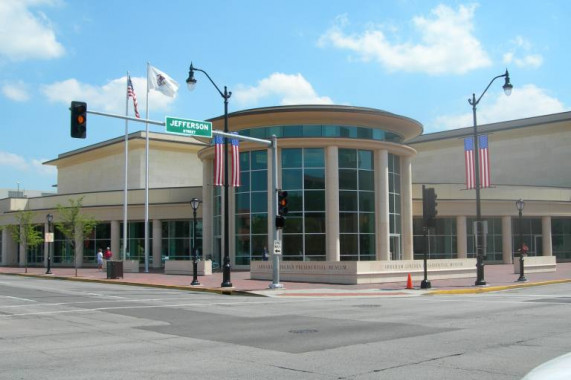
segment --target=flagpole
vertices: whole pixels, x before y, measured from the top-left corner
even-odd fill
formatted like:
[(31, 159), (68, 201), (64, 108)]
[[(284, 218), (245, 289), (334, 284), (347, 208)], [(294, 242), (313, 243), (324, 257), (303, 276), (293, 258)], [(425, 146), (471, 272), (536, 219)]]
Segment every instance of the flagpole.
[[(124, 186), (123, 209), (123, 245), (121, 261), (126, 259), (127, 237), (127, 227), (128, 219), (127, 215), (128, 209), (128, 121), (126, 118), (125, 123), (125, 146), (124, 169)], [(128, 89), (129, 73), (127, 70), (127, 77), (126, 100), (126, 107), (125, 116), (128, 116), (128, 112), (129, 94)]]
[[(144, 237), (145, 267), (145, 272), (148, 273), (149, 269), (149, 228), (148, 224), (149, 220), (149, 124), (145, 122), (146, 128), (146, 137), (145, 154), (146, 158), (145, 173), (145, 208)], [(149, 113), (149, 67), (151, 63), (147, 62), (147, 81), (146, 104), (146, 118), (148, 121)]]

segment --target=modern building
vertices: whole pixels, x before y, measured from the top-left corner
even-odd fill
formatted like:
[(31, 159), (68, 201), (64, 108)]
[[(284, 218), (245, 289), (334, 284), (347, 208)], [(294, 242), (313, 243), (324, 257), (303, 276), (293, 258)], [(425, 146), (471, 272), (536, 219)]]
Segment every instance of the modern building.
[[(430, 237), (429, 258), (463, 259), (474, 256), (474, 238), (472, 225), (476, 211), (474, 190), (465, 190), (464, 139), (473, 133), (472, 127), (424, 135), (418, 121), (376, 109), (344, 106), (305, 106), (264, 107), (229, 114), (229, 129), (244, 136), (268, 139), (274, 134), (278, 140), (277, 168), (278, 188), (288, 191), (289, 210), (283, 233), (283, 259), (290, 261), (322, 261), (331, 262), (411, 260), (422, 256), (422, 185), (435, 188), (438, 198), (436, 228)], [(165, 260), (189, 259), (192, 211), (189, 200), (196, 197), (204, 200), (198, 211), (200, 221), (198, 238), (200, 255), (220, 264), (223, 254), (223, 187), (213, 185), (215, 147), (207, 140), (162, 133), (149, 133), (149, 191), (146, 195), (146, 136), (143, 131), (128, 135), (128, 161), (125, 160), (125, 138), (121, 137), (62, 154), (45, 164), (56, 166), (58, 171), (58, 194), (35, 197), (0, 199), (0, 225), (14, 224), (19, 210), (32, 210), (39, 229), (47, 229), (46, 214), (52, 214), (57, 222), (57, 205), (66, 205), (69, 199), (82, 197), (83, 211), (99, 220), (97, 228), (81, 247), (76, 261), (68, 244), (56, 230), (52, 265), (94, 266), (96, 249), (109, 245), (117, 258), (127, 240), (127, 256), (153, 268), (162, 268)], [(481, 190), (483, 220), (488, 222), (486, 263), (511, 263), (520, 234), (519, 221), (531, 255), (556, 256), (558, 261), (571, 259), (571, 167), (564, 164), (571, 155), (568, 148), (571, 142), (571, 112), (479, 126), (479, 132), (488, 135), (492, 186)], [(262, 259), (264, 250), (273, 246), (272, 191), (272, 150), (253, 142), (241, 142), (240, 147), (240, 187), (229, 187), (229, 252), (232, 268), (247, 269), (252, 261)], [(46, 265), (47, 243), (25, 253), (4, 229), (1, 236), (0, 255), (2, 265)], [(123, 238), (125, 161), (128, 165), (127, 239)], [(515, 202), (520, 198), (525, 200), (523, 218), (519, 220)], [(223, 116), (211, 119), (215, 129), (222, 130)], [(145, 253), (145, 219), (148, 223), (149, 252)]]

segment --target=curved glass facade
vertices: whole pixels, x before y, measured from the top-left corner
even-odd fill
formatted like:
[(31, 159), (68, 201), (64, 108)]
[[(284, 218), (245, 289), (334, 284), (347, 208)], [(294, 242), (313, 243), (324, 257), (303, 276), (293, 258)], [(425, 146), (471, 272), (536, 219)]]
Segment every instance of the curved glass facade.
[(245, 129), (239, 131), (240, 135), (264, 139), (269, 139), (274, 135), (278, 138), (304, 138), (319, 137), (364, 139), (399, 143), (403, 143), (403, 137), (392, 132), (388, 132), (383, 130), (364, 127), (335, 125), (317, 125), (310, 124), (306, 125), (296, 125), (276, 126)]

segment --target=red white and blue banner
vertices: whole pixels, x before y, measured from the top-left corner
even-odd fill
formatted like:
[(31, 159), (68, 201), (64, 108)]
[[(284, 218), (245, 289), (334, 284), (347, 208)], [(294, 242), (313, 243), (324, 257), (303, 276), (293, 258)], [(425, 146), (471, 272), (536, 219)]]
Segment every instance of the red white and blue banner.
[(223, 186), (224, 168), (224, 137), (217, 135), (214, 138), (215, 151), (214, 164), (214, 181), (213, 186)]
[[(488, 139), (488, 135), (478, 136), (478, 150), (480, 188), (484, 188), (491, 187), (491, 179), (489, 155)], [(464, 141), (466, 184), (467, 189), (473, 189), (476, 187), (475, 172), (475, 165), (474, 142), (473, 137), (466, 137)]]
[[(239, 143), (239, 139), (235, 138), (231, 138), (232, 154), (232, 173), (231, 186), (236, 187), (240, 187), (240, 166)], [(235, 131), (234, 134), (238, 134)]]

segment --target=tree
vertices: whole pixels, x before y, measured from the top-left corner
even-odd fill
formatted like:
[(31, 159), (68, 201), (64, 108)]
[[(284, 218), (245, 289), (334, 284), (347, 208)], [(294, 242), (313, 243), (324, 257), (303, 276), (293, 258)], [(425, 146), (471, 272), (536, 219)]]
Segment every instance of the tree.
[(42, 234), (31, 222), (34, 214), (31, 210), (19, 210), (15, 217), (19, 224), (7, 225), (6, 227), (10, 233), (13, 240), (22, 247), (24, 254), (24, 260), (25, 272), (27, 273), (27, 256), (28, 247), (33, 248), (44, 242)]
[(56, 227), (69, 242), (74, 252), (75, 274), (77, 277), (77, 247), (81, 245), (85, 236), (87, 236), (93, 231), (97, 224), (97, 222), (94, 218), (85, 215), (81, 213), (83, 197), (76, 200), (72, 199), (68, 200), (69, 204), (68, 206), (64, 206), (57, 204), (58, 221), (54, 222)]

